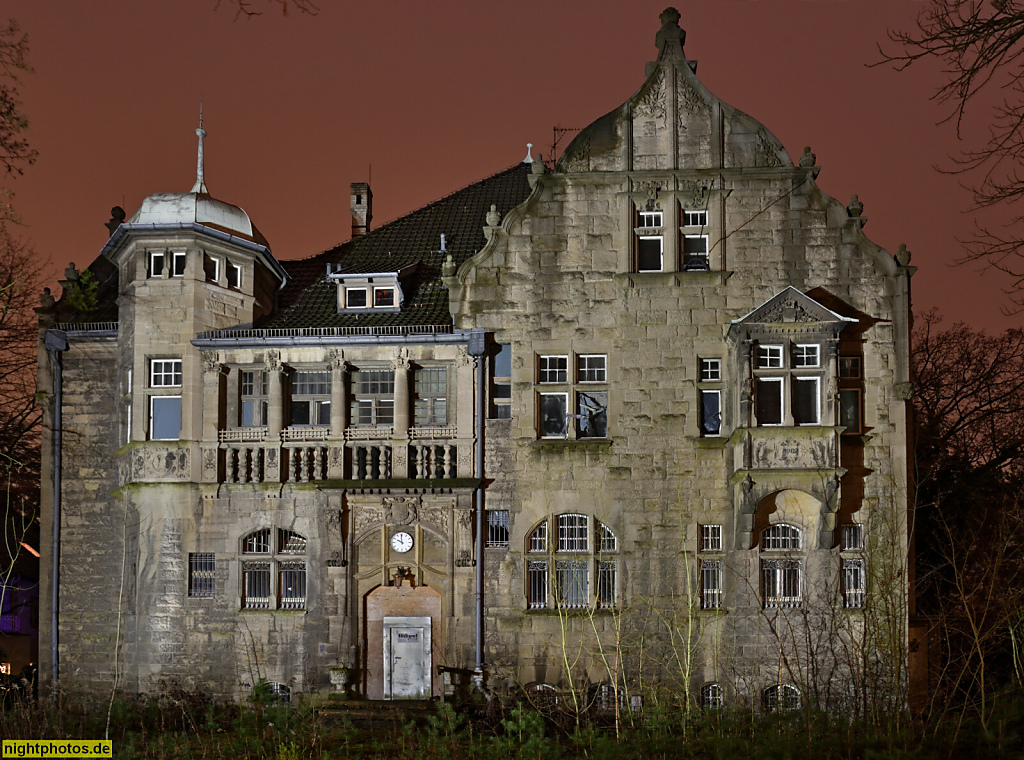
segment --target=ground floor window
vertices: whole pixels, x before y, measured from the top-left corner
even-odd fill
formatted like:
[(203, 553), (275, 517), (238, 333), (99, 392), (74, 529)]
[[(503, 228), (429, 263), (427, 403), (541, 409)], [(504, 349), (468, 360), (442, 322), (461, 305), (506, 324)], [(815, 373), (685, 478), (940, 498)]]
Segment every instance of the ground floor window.
[(194, 598), (213, 598), (215, 591), (215, 554), (209, 553), (189, 553), (189, 579), (188, 596)]

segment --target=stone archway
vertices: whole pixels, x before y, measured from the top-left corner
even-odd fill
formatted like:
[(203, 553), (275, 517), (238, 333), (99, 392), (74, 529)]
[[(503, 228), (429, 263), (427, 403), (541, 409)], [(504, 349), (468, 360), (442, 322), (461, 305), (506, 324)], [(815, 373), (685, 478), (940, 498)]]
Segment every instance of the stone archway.
[[(379, 586), (365, 597), (366, 631), (366, 694), (369, 699), (383, 699), (424, 698), (441, 695), (441, 680), (432, 676), (436, 663), (440, 662), (443, 649), (441, 622), (442, 618), (442, 600), (440, 594), (431, 587), (404, 584), (395, 586)], [(419, 664), (406, 668), (412, 657), (420, 657), (416, 650), (419, 645), (425, 647), (425, 672)], [(422, 691), (406, 681), (426, 678)], [(396, 662), (395, 657), (405, 658), (400, 665)]]

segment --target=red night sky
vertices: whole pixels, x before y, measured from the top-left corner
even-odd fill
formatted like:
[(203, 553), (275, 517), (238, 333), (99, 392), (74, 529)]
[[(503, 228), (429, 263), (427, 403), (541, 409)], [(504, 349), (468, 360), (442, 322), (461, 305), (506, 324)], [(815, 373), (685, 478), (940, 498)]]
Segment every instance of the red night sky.
[[(99, 255), (111, 206), (122, 204), (130, 216), (150, 192), (188, 191), (194, 180), (199, 94), (205, 101), (206, 182), (214, 196), (245, 208), (280, 260), (310, 256), (349, 237), (349, 183), (372, 177), (375, 226), (521, 160), (530, 141), (547, 157), (554, 125), (580, 128), (622, 103), (642, 85), (666, 0), (521, 1), (512, 5), (460, 0), (421, 2), (323, 0), (315, 18), (253, 0), (264, 16), (237, 20), (230, 0), (167, 2), (112, 0), (54, 4), (30, 0), (6, 0), (1, 14), (17, 19), (30, 38), (33, 73), (24, 77), (21, 91), (39, 161), (11, 184), (26, 239), (60, 271), (69, 260), (83, 267)], [(916, 311), (937, 307), (948, 317), (991, 330), (1020, 325), (1020, 318), (1001, 315), (1003, 276), (973, 266), (950, 268), (974, 222), (958, 179), (936, 171), (957, 148), (953, 125), (935, 125), (947, 111), (929, 99), (942, 74), (936, 61), (899, 74), (888, 66), (868, 68), (890, 28), (911, 28), (922, 0), (679, 0), (688, 57), (699, 60), (698, 75), (713, 93), (766, 124), (795, 159), (808, 144), (818, 156), (820, 187), (845, 203), (857, 192), (865, 208), (867, 236), (891, 252), (905, 241), (919, 270), (913, 281)]]

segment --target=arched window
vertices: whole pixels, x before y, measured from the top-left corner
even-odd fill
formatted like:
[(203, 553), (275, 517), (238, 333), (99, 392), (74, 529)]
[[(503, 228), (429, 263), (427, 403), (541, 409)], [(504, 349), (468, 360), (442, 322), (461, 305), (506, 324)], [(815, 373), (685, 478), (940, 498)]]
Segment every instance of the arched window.
[(786, 684), (780, 684), (766, 688), (763, 693), (764, 708), (766, 712), (785, 712), (799, 709), (801, 705), (801, 696), (799, 690), (794, 686)]
[[(306, 561), (294, 557), (306, 554), (306, 538), (293, 530), (264, 528), (248, 534), (242, 541), (242, 555), (264, 555), (260, 560), (247, 559), (242, 562), (241, 582), (242, 608), (247, 609), (306, 609)], [(276, 555), (288, 555), (280, 558)], [(276, 543), (271, 542), (276, 537)]]
[(609, 556), (618, 553), (618, 541), (611, 528), (585, 514), (565, 513), (547, 518), (538, 524), (528, 536), (526, 549), (529, 556), (526, 561), (526, 581), (527, 605), (529, 609), (544, 609), (553, 601), (554, 606), (565, 609), (583, 609), (592, 605), (605, 608), (615, 607), (617, 599), (617, 561)]
[[(781, 608), (796, 608), (801, 606), (802, 594), (802, 558), (792, 556), (778, 557), (763, 557), (761, 561), (763, 605), (766, 609)], [(784, 524), (775, 524), (763, 531), (761, 538), (761, 551), (766, 554), (800, 551), (802, 545), (800, 529)]]
[(722, 707), (724, 703), (723, 693), (720, 685), (716, 682), (710, 682), (702, 686), (700, 691), (701, 705), (703, 709), (716, 709)]

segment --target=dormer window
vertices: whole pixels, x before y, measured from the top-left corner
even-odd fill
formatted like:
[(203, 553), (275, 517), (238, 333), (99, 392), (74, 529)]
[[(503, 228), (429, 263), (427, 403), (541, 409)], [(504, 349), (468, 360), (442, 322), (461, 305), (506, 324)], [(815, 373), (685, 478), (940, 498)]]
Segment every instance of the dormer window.
[(360, 273), (346, 273), (330, 271), (330, 264), (326, 280), (335, 282), (338, 289), (338, 313), (372, 311), (395, 312), (401, 308), (404, 300), (402, 280), (415, 270), (415, 264), (396, 272)]

